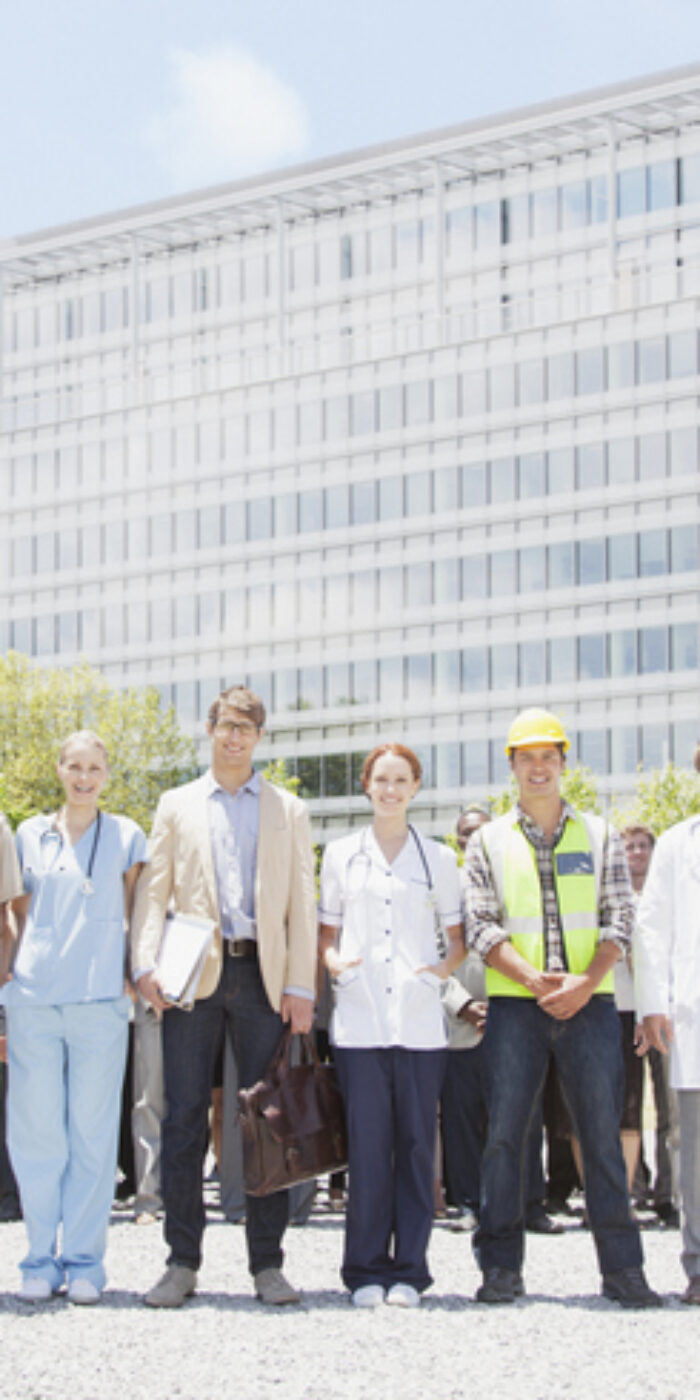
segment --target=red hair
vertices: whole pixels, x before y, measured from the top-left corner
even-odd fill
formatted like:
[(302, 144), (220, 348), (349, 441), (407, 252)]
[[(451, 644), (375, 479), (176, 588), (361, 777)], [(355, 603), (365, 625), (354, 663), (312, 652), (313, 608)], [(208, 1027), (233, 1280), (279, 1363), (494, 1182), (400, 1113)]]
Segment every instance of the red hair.
[(366, 791), (371, 778), (373, 769), (378, 759), (386, 754), (391, 754), (404, 760), (409, 764), (414, 780), (420, 782), (422, 775), (422, 766), (416, 754), (409, 748), (400, 743), (386, 743), (377, 746), (368, 754), (364, 761), (361, 776), (362, 787)]

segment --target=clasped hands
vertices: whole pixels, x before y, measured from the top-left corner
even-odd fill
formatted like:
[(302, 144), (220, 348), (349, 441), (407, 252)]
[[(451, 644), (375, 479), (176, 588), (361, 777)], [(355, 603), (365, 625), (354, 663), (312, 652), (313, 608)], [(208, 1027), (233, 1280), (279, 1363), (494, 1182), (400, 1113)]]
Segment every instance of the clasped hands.
[(591, 998), (593, 990), (590, 980), (586, 974), (574, 974), (570, 972), (549, 972), (541, 971), (533, 974), (526, 984), (528, 989), (534, 996), (542, 1010), (556, 1019), (563, 1020), (571, 1019)]

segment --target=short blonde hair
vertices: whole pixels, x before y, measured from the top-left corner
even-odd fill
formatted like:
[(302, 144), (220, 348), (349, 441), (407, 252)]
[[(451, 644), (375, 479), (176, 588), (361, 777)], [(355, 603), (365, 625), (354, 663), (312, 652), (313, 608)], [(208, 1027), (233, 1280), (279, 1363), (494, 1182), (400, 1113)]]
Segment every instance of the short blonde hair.
[(106, 766), (109, 767), (109, 757), (105, 744), (95, 732), (87, 729), (72, 732), (62, 743), (58, 759), (59, 763), (65, 762), (67, 752), (71, 746), (77, 743), (89, 744), (99, 749), (104, 759)]

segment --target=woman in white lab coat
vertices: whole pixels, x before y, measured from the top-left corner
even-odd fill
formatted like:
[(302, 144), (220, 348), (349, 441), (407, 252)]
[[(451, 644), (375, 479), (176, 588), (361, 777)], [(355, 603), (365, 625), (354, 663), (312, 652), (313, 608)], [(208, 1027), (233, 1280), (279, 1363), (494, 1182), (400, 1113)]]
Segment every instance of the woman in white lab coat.
[(433, 1160), (438, 1100), (446, 1067), (447, 1037), (440, 993), (442, 982), (464, 957), (460, 888), (455, 856), (449, 848), (420, 835), (408, 822), (408, 806), (420, 787), (421, 766), (414, 752), (400, 744), (382, 744), (365, 761), (361, 781), (374, 810), (373, 824), (327, 846), (321, 876), (320, 957), (335, 983), (336, 1001), (330, 1030), (335, 1062), (345, 1104), (349, 1144), (349, 1191), (342, 1276), (357, 1307), (373, 1307), (383, 1302), (414, 1307), (431, 1281), (426, 1255), (433, 1214)]

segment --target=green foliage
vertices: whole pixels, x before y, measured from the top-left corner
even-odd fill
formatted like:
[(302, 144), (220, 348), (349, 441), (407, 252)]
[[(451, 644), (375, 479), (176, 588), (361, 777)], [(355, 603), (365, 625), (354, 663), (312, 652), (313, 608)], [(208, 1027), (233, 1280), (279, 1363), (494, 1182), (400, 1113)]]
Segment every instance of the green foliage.
[(300, 784), (300, 778), (289, 773), (286, 760), (282, 758), (269, 760), (261, 775), (271, 784), (297, 795)]
[(634, 799), (626, 806), (614, 805), (610, 816), (618, 828), (636, 824), (648, 826), (656, 836), (680, 821), (700, 812), (700, 780), (695, 772), (678, 768), (670, 761), (664, 767), (639, 776)]
[[(565, 768), (562, 778), (561, 793), (563, 798), (578, 810), (599, 813), (600, 809), (596, 779), (590, 768), (579, 764), (571, 768)], [(517, 799), (517, 786), (512, 776), (509, 785), (496, 796), (489, 799), (494, 817), (502, 815), (512, 807)]]
[(70, 733), (86, 727), (97, 732), (108, 750), (111, 776), (103, 794), (104, 809), (130, 816), (147, 829), (162, 790), (182, 783), (197, 775), (195, 744), (181, 731), (173, 708), (163, 709), (158, 691), (153, 688), (114, 690), (98, 672), (85, 663), (66, 670), (34, 668), (21, 654), (12, 652), (0, 661), (0, 805), (13, 824), (39, 811), (53, 811), (61, 804), (63, 793), (55, 771), (61, 744)]

